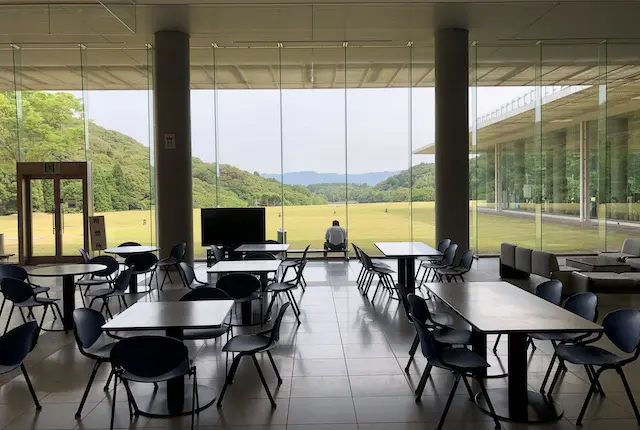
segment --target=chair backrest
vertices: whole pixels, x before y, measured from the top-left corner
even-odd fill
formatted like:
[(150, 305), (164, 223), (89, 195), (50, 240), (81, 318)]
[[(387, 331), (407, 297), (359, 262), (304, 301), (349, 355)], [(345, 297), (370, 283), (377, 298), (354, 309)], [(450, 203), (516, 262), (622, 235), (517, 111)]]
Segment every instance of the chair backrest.
[(186, 250), (187, 244), (184, 242), (182, 242), (178, 244), (174, 246), (173, 246), (170, 252), (170, 256), (174, 258), (179, 262), (183, 261), (186, 254)]
[(106, 255), (100, 255), (92, 258), (88, 260), (88, 264), (89, 263), (101, 264), (107, 266), (104, 270), (97, 272), (92, 275), (102, 277), (109, 277), (116, 273), (119, 269), (119, 263), (114, 257)]
[(602, 324), (606, 335), (616, 347), (626, 353), (630, 353), (636, 351), (636, 356), (638, 353), (638, 346), (640, 342), (640, 310), (627, 308), (613, 311), (605, 316)]
[(159, 377), (183, 365), (187, 371), (189, 364), (188, 349), (182, 341), (170, 337), (158, 336), (135, 336), (120, 340), (111, 350), (110, 358), (113, 367), (122, 369), (134, 375), (145, 378)]
[(535, 295), (548, 301), (554, 304), (559, 305), (561, 301), (562, 290), (563, 286), (561, 281), (557, 280), (550, 280), (542, 283), (537, 286), (535, 290)]
[(270, 335), (269, 346), (270, 347), (274, 345), (279, 341), (280, 337), (280, 329), (283, 318), (285, 313), (291, 304), (290, 302), (287, 302), (281, 306), (279, 310), (278, 314), (270, 331)]
[(90, 308), (76, 308), (73, 313), (73, 319), (76, 327), (75, 336), (78, 346), (81, 350), (89, 348), (99, 339), (102, 334), (102, 327), (105, 323), (105, 319), (102, 313)]
[(247, 260), (275, 260), (276, 256), (272, 253), (268, 252), (250, 252), (245, 255), (244, 259)]
[(255, 277), (251, 275), (243, 273), (232, 273), (224, 276), (219, 279), (216, 284), (216, 288), (223, 290), (226, 293), (233, 299), (243, 299), (250, 296), (260, 289), (261, 287), (260, 281)]
[(188, 301), (211, 300), (229, 300), (231, 299), (228, 294), (224, 291), (220, 289), (211, 287), (200, 287), (202, 288), (197, 288), (188, 292), (180, 298), (180, 301)]
[(437, 246), (437, 250), (442, 253), (444, 253), (451, 243), (451, 240), (449, 239), (444, 239), (440, 241)]
[(458, 248), (458, 244), (452, 243), (447, 248), (444, 253), (442, 264), (448, 265), (452, 265), (454, 263), (456, 254)]
[(30, 321), (9, 331), (0, 338), (0, 365), (5, 366), (14, 366), (20, 364), (25, 359), (29, 352), (33, 350), (37, 343), (39, 332), (38, 322), (34, 321)]
[(427, 324), (427, 323), (430, 318), (430, 312), (427, 304), (425, 300), (415, 294), (412, 293), (407, 295), (407, 301), (409, 306), (409, 310), (410, 314), (423, 323)]
[(354, 250), (355, 255), (357, 260), (361, 261), (361, 257), (360, 255), (359, 248), (353, 243), (351, 244)]
[(7, 300), (9, 300), (14, 303), (21, 303), (33, 297), (34, 297), (33, 289), (29, 284), (24, 281), (18, 279), (12, 278), (4, 278), (0, 281), (0, 285), (3, 293)]
[(301, 258), (299, 261), (303, 263), (306, 263), (307, 261), (307, 257), (308, 251), (310, 247), (310, 244), (305, 247), (307, 248), (305, 248)]
[(224, 261), (224, 251), (219, 247), (215, 245), (212, 245), (211, 248), (213, 255), (214, 262)]
[(87, 263), (90, 259), (89, 253), (83, 248), (79, 248), (78, 250), (82, 257), (84, 262)]
[(183, 280), (185, 283), (185, 287), (190, 287), (196, 278), (194, 268), (189, 264), (188, 263), (183, 261), (179, 265), (181, 270), (183, 274)]
[(422, 352), (425, 358), (430, 359), (437, 359), (441, 354), (444, 346), (438, 342), (433, 336), (426, 325), (417, 318), (410, 314), (409, 317), (415, 326), (420, 342)]
[(461, 268), (468, 272), (471, 268), (473, 263), (474, 255), (474, 250), (466, 250), (462, 255), (460, 262), (460, 268)]
[[(141, 244), (136, 242), (131, 242), (131, 241), (129, 242), (125, 242), (118, 245), (118, 247), (133, 246), (141, 246)], [(127, 259), (126, 258), (130, 255), (128, 254), (117, 254), (119, 257)]]
[(373, 268), (373, 264), (370, 257), (363, 250), (359, 248), (360, 258), (361, 256), (361, 261), (366, 270), (370, 270)]
[(12, 278), (17, 279), (22, 281), (26, 281), (28, 277), (26, 270), (20, 266), (11, 264), (2, 264), (0, 267), (0, 281), (4, 278)]
[(598, 314), (597, 310), (598, 302), (598, 298), (594, 293), (588, 292), (584, 292), (580, 293), (577, 293), (571, 296), (565, 301), (564, 308), (569, 311), (590, 321), (596, 321)]
[(143, 253), (130, 255), (125, 259), (125, 265), (133, 268), (135, 272), (145, 272), (150, 270), (155, 266), (158, 261), (158, 259), (156, 255), (152, 253)]
[(114, 289), (123, 292), (129, 287), (134, 268), (130, 267), (121, 272), (118, 276), (114, 284)]

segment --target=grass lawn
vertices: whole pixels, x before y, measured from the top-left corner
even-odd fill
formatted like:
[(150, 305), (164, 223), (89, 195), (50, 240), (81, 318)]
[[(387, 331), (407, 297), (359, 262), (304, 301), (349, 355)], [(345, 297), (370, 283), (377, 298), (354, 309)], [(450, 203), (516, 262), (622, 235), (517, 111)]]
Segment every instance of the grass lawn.
[[(333, 219), (339, 220), (344, 227), (348, 224), (349, 240), (375, 254), (374, 241), (405, 241), (411, 238), (409, 203), (374, 203), (369, 204), (348, 204), (348, 220), (346, 220), (346, 205), (293, 206), (284, 208), (276, 207), (267, 207), (267, 239), (275, 239), (277, 229), (283, 227), (287, 229), (288, 241), (293, 248), (302, 248), (308, 244), (313, 248), (322, 248), (325, 231)], [(477, 223), (479, 235), (478, 240), (478, 252), (483, 253), (497, 253), (501, 242), (510, 242), (531, 247), (535, 246), (536, 230), (535, 219), (481, 213), (471, 217), (472, 226)], [(552, 251), (594, 251), (601, 248), (596, 226), (545, 221), (542, 226), (543, 248)], [(149, 245), (153, 236), (152, 225), (153, 214), (149, 211), (128, 211), (99, 214), (105, 216), (108, 245), (114, 246), (126, 241), (134, 241)], [(413, 239), (435, 245), (435, 214), (433, 201), (413, 203)], [(34, 214), (34, 239), (36, 251), (39, 255), (53, 254), (54, 243), (52, 214)], [(64, 249), (66, 254), (75, 255), (82, 244), (81, 214), (65, 214)], [(0, 233), (4, 233), (5, 252), (17, 254), (17, 215), (0, 217)], [(607, 249), (612, 250), (619, 249), (624, 238), (633, 235), (633, 231), (608, 227), (607, 238)], [(196, 255), (205, 256), (205, 250), (200, 245), (200, 209), (194, 209), (194, 236)], [(472, 245), (476, 241), (472, 233)]]

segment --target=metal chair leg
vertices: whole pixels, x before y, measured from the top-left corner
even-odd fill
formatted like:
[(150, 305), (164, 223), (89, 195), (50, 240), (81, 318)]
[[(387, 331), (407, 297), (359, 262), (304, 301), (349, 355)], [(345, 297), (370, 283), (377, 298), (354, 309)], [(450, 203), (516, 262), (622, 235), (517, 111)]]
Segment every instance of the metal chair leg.
[(231, 382), (234, 376), (240, 360), (242, 356), (238, 355), (239, 356), (234, 357), (229, 373), (225, 379), (225, 382), (218, 398), (217, 407), (221, 407), (223, 399), (227, 389)]
[(90, 389), (92, 385), (95, 378), (96, 374), (102, 363), (103, 362), (98, 360), (95, 364), (84, 392), (80, 404), (74, 418), (78, 419), (81, 417), (81, 413), (87, 398)]
[(8, 319), (7, 318), (7, 322), (5, 326), (4, 333), (5, 334), (7, 333), (8, 329), (11, 319), (15, 306), (15, 305), (12, 301), (12, 303)]
[(276, 375), (278, 382), (278, 384), (282, 384), (283, 381), (277, 368), (274, 360), (270, 351), (266, 351), (266, 352), (274, 370), (274, 372)]
[(497, 353), (498, 345), (500, 341), (501, 335), (502, 334), (498, 334), (498, 336), (494, 344), (493, 348), (493, 352), (496, 353)]
[(477, 379), (478, 384), (480, 385), (481, 391), (483, 394), (486, 401), (491, 415), (494, 421), (495, 427), (495, 429), (500, 429), (501, 427), (496, 413), (485, 386), (483, 381), (481, 379)]
[(460, 380), (462, 375), (458, 374), (457, 373), (454, 383), (443, 412), (440, 419), (439, 423), (437, 427), (437, 430), (441, 430), (444, 424), (447, 415), (449, 410)]
[(461, 376), (468, 394), (469, 396), (470, 401), (473, 401), (474, 399), (474, 395), (471, 387), (467, 378), (463, 373)]
[(424, 389), (429, 378), (432, 367), (432, 365), (428, 363), (421, 377), (419, 384), (414, 393), (415, 395), (415, 400), (416, 402), (420, 402)]
[(553, 356), (545, 375), (540, 388), (540, 393), (544, 393), (544, 389), (547, 383), (550, 376), (557, 357), (556, 353), (554, 352)]
[(20, 367), (28, 387), (36, 407), (36, 410), (41, 410), (42, 408), (38, 400), (34, 389), (27, 372), (26, 368), (23, 363), (22, 365), (21, 363)]
[(118, 377), (119, 376), (115, 375), (114, 380), (114, 389), (112, 403), (111, 411), (110, 426), (110, 430), (113, 430), (114, 426), (114, 420), (116, 403), (117, 385), (118, 381)]
[(634, 414), (639, 425), (640, 425), (640, 414), (636, 403), (634, 397), (630, 388), (626, 377), (621, 367), (616, 369), (616, 370), (620, 377), (622, 381), (628, 398), (630, 402), (634, 412)]
[(270, 401), (272, 408), (276, 408), (276, 404), (273, 398), (266, 381), (263, 374), (256, 357), (255, 358), (255, 354), (251, 355), (251, 356), (261, 381), (264, 387)]
[(410, 367), (414, 359), (415, 354), (419, 345), (419, 338), (417, 334), (416, 334), (409, 351), (409, 359), (405, 368), (405, 372), (409, 374), (410, 368)]
[(596, 392), (596, 388), (598, 379), (603, 369), (600, 369), (596, 374), (592, 383), (591, 384), (584, 402), (578, 417), (576, 421), (576, 426), (582, 426), (582, 420), (585, 414), (592, 396), (594, 392)]

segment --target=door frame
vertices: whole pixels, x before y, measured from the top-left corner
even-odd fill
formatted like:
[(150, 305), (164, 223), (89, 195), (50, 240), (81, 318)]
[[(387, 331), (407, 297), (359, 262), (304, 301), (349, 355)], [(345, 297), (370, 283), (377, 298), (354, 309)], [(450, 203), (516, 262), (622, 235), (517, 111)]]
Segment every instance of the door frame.
[[(89, 217), (93, 215), (93, 205), (91, 185), (91, 162), (17, 162), (17, 200), (18, 216), (19, 264), (26, 265), (82, 262), (82, 256), (64, 256), (63, 252), (62, 209), (60, 181), (66, 179), (81, 180), (83, 193), (83, 245), (85, 249), (90, 250)], [(42, 180), (53, 180), (54, 186), (54, 206), (55, 256), (33, 256), (32, 207), (31, 181), (37, 179)]]

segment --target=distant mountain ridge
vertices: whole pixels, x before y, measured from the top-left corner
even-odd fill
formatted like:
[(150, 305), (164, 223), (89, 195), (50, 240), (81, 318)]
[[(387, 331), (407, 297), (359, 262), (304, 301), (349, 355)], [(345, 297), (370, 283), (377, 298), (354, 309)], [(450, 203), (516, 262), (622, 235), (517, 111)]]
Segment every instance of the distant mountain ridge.
[[(288, 185), (301, 185), (306, 186), (315, 184), (338, 183), (344, 183), (346, 175), (338, 173), (321, 173), (313, 171), (296, 172), (284, 173), (284, 183)], [(374, 185), (387, 179), (401, 172), (399, 171), (385, 171), (381, 172), (372, 172), (360, 174), (348, 174), (348, 183)], [(260, 175), (265, 178), (280, 180), (282, 175), (276, 174), (265, 173)]]

